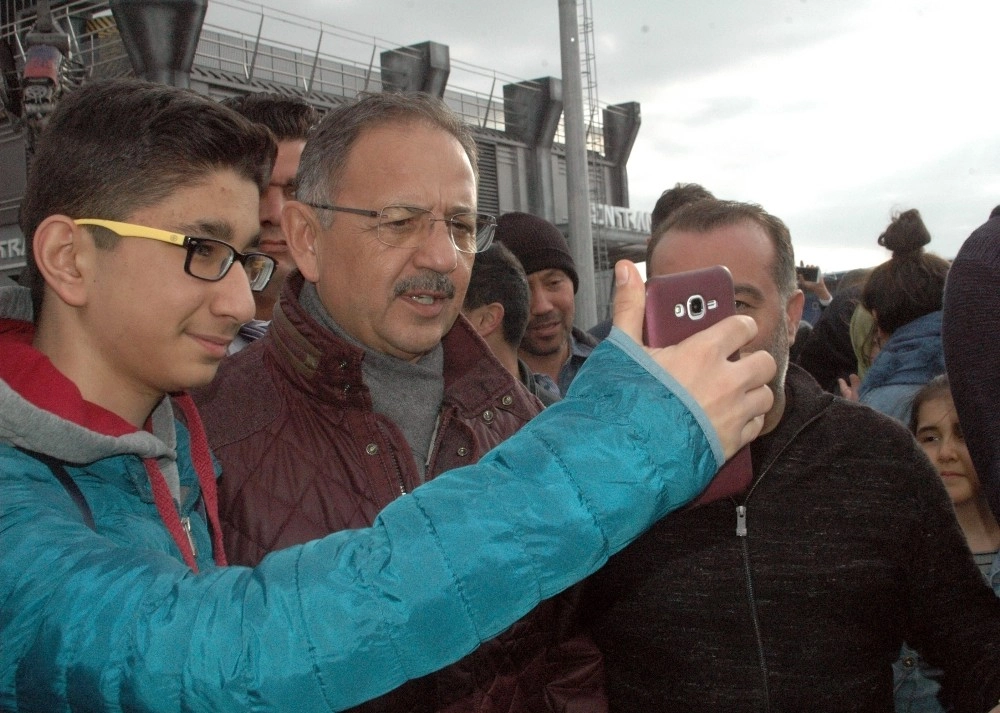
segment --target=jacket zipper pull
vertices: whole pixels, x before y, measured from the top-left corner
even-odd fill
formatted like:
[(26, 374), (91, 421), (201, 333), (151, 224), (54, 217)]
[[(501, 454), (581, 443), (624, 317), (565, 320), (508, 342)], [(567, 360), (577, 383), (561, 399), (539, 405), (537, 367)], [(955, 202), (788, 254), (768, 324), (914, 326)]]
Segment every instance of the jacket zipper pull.
[(737, 515), (736, 535), (739, 537), (747, 537), (746, 516), (746, 506), (740, 505), (736, 507)]
[(193, 556), (197, 558), (197, 551), (193, 537), (190, 519), (190, 517), (182, 517), (181, 522), (182, 526), (186, 534), (191, 550)]

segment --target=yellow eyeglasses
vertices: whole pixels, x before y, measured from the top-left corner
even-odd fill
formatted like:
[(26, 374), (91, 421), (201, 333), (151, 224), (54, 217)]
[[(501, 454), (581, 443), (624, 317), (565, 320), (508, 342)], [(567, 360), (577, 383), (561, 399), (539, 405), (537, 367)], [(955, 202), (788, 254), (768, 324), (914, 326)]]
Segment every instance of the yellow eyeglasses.
[(192, 277), (208, 281), (218, 281), (224, 278), (235, 261), (239, 262), (246, 271), (252, 291), (259, 292), (267, 286), (275, 267), (275, 260), (266, 254), (254, 252), (240, 253), (227, 243), (216, 239), (190, 236), (145, 226), (99, 219), (76, 219), (75, 224), (96, 226), (109, 230), (121, 237), (146, 238), (169, 243), (186, 249), (185, 272)]

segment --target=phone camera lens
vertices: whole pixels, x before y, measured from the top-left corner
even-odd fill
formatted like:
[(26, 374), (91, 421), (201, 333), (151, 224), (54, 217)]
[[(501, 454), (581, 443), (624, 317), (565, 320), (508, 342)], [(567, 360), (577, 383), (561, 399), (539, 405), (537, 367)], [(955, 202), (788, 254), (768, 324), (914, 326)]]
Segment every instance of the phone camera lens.
[(704, 315), (705, 307), (703, 299), (699, 296), (691, 296), (688, 301), (688, 310), (689, 314), (692, 319), (699, 319)]

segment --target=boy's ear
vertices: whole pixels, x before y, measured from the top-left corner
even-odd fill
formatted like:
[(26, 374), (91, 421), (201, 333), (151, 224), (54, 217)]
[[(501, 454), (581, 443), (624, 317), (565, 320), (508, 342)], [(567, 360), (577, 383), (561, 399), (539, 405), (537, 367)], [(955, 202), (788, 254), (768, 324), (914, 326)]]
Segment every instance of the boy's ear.
[(503, 319), (505, 310), (502, 304), (498, 302), (483, 305), (464, 314), (473, 326), (477, 333), (485, 339), (502, 327)]
[(86, 279), (94, 264), (93, 253), (96, 248), (90, 236), (70, 218), (60, 215), (54, 215), (43, 220), (36, 230), (32, 239), (33, 256), (40, 274), (50, 289), (54, 291), (63, 302), (75, 307), (86, 304)]
[(319, 275), (317, 248), (317, 239), (321, 229), (312, 210), (298, 201), (288, 201), (283, 208), (281, 222), (284, 235), (290, 252), (299, 270), (306, 280), (314, 283), (318, 281)]

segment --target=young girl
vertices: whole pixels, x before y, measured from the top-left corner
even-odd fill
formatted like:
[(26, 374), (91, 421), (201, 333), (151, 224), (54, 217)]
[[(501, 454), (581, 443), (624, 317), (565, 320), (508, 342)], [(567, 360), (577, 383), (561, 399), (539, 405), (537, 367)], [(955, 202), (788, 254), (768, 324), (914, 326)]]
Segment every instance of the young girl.
[[(954, 506), (957, 519), (976, 562), (1000, 597), (1000, 527), (988, 504), (965, 442), (946, 374), (934, 378), (919, 390), (913, 398), (910, 427), (918, 442), (940, 475)], [(895, 682), (895, 701), (897, 713), (928, 713), (944, 710), (937, 699), (938, 684), (933, 679), (937, 673), (905, 645), (901, 657), (894, 666)]]
[(997, 554), (1000, 544), (1000, 527), (987, 503), (963, 436), (946, 374), (933, 379), (916, 394), (913, 403), (910, 427), (921, 447), (938, 471), (953, 503), (958, 521), (977, 562), (987, 578), (994, 574)]

